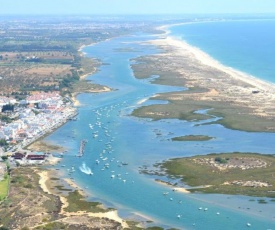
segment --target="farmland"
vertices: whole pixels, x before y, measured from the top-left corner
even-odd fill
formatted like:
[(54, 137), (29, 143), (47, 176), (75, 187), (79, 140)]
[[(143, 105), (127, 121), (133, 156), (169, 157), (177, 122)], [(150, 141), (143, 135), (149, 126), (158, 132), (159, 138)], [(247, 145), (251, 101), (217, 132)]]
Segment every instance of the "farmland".
[(50, 18), (46, 17), (40, 17), (32, 18), (25, 17), (17, 18), (10, 17), (6, 18), (0, 18), (0, 89), (1, 95), (6, 96), (14, 95), (18, 99), (23, 99), (25, 95), (35, 91), (49, 91), (58, 90), (63, 94), (72, 93), (75, 84), (82, 76), (95, 71), (100, 62), (86, 57), (80, 52), (80, 47), (102, 41), (129, 33), (139, 25), (130, 26), (119, 21), (115, 23), (102, 22), (88, 17), (84, 19), (76, 17), (68, 17), (62, 18), (54, 17)]

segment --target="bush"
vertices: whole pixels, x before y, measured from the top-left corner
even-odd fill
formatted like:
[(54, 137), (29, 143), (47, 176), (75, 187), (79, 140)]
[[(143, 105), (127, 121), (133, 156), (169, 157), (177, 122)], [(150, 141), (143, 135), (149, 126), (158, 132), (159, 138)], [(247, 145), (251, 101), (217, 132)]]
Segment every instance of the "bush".
[(217, 157), (216, 156), (215, 161), (221, 164), (226, 164), (227, 162), (227, 160), (223, 158), (219, 157)]

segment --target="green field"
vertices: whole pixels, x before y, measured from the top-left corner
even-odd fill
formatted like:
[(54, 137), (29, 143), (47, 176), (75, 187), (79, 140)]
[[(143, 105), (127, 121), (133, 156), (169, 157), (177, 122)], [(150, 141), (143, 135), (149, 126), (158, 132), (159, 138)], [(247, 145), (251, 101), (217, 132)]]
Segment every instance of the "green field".
[(10, 179), (8, 174), (7, 173), (4, 177), (4, 179), (0, 181), (0, 201), (4, 199), (7, 196), (9, 187), (9, 181)]

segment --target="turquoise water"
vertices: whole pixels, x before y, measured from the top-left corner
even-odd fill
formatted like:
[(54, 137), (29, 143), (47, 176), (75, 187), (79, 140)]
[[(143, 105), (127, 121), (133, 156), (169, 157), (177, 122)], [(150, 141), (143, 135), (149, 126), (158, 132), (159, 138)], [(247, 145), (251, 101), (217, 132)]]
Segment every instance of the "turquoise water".
[[(168, 158), (226, 151), (247, 151), (271, 154), (275, 147), (274, 139), (275, 134), (257, 133), (249, 133), (225, 129), (219, 125), (207, 125), (199, 126), (197, 122), (187, 122), (175, 120), (163, 120), (154, 122), (147, 119), (140, 119), (129, 116), (131, 111), (141, 105), (143, 100), (157, 93), (183, 89), (177, 87), (154, 85), (148, 81), (135, 79), (130, 67), (131, 59), (139, 56), (159, 52), (155, 47), (143, 45), (137, 42), (148, 40), (152, 38), (143, 34), (137, 34), (133, 36), (119, 38), (97, 44), (84, 49), (88, 56), (99, 58), (106, 64), (101, 67), (99, 72), (90, 77), (94, 82), (112, 87), (115, 91), (98, 94), (82, 94), (77, 97), (82, 105), (79, 109), (78, 121), (69, 122), (46, 139), (65, 146), (68, 150), (61, 163), (55, 167), (60, 168), (63, 173), (64, 177), (70, 177), (90, 195), (88, 199), (100, 201), (110, 207), (115, 207), (123, 217), (144, 216), (154, 221), (153, 225), (160, 225), (166, 227), (176, 227), (180, 229), (202, 229), (206, 230), (219, 229), (247, 229), (247, 223), (251, 223), (251, 229), (275, 229), (274, 215), (275, 205), (271, 202), (263, 206), (249, 200), (251, 198), (240, 196), (186, 194), (174, 192), (170, 188), (154, 182), (152, 177), (139, 173), (139, 167), (148, 166)], [(192, 134), (208, 135), (216, 138), (207, 142), (170, 142), (171, 137)], [(81, 139), (88, 139), (84, 156), (80, 158), (76, 157)], [(132, 52), (117, 52), (117, 48), (133, 48)], [(72, 173), (68, 172), (72, 166), (77, 170)], [(163, 192), (170, 192), (166, 197)], [(147, 101), (146, 104), (154, 102)], [(203, 211), (206, 207), (208, 211)]]
[(199, 48), (207, 53), (227, 66), (229, 66), (247, 73), (267, 81), (275, 83), (275, 67), (274, 63), (275, 43), (275, 19), (271, 19), (267, 20), (232, 21), (200, 23), (189, 24), (171, 27), (171, 34), (178, 37)]

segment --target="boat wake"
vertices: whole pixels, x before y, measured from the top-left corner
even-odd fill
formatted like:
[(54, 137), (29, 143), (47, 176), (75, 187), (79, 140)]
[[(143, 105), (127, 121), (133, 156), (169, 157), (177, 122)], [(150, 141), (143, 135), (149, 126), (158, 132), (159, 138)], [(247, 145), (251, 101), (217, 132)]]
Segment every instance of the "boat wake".
[(93, 173), (91, 169), (87, 166), (86, 165), (85, 163), (81, 163), (83, 164), (79, 167), (80, 171), (88, 175), (93, 175)]

